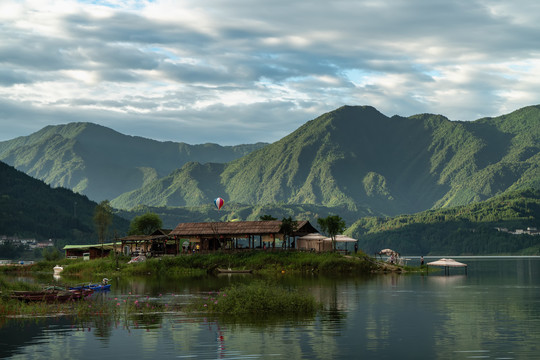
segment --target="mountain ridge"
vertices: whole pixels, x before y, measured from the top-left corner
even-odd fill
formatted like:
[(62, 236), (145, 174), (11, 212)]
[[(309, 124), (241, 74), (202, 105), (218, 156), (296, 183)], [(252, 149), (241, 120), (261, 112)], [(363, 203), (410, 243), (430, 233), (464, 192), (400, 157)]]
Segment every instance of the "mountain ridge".
[(48, 126), (33, 134), (0, 143), (0, 159), (32, 176), (56, 187), (66, 187), (97, 200), (110, 199), (128, 191), (141, 187), (153, 180), (167, 175), (187, 162), (195, 160), (201, 162), (226, 162), (266, 145), (262, 143), (231, 146), (222, 146), (210, 143), (198, 145), (190, 145), (185, 143), (163, 142), (136, 136), (124, 135), (103, 126), (91, 123), (70, 123), (65, 125)]
[[(344, 205), (353, 210), (360, 204), (366, 205), (376, 212), (389, 214), (412, 213), (429, 209), (455, 206), (483, 200), (507, 191), (540, 186), (539, 130), (534, 125), (540, 121), (540, 106), (531, 106), (496, 118), (486, 118), (471, 122), (450, 121), (442, 115), (422, 114), (405, 117), (397, 116), (387, 117), (371, 106), (344, 106), (307, 122), (292, 133), (279, 140), (245, 156), (225, 164), (223, 172), (212, 175), (214, 187), (222, 193), (200, 190), (205, 201), (217, 195), (235, 203), (252, 204), (284, 203), (289, 204), (316, 204), (330, 207)], [(116, 206), (126, 208), (134, 207), (141, 197), (159, 199), (160, 203), (153, 203), (148, 205), (193, 206), (202, 204), (186, 198), (182, 202), (166, 201), (165, 193), (154, 193), (144, 188), (134, 191), (138, 194), (131, 202), (128, 196), (111, 201)], [(192, 169), (179, 170), (174, 176), (197, 178), (188, 174)]]

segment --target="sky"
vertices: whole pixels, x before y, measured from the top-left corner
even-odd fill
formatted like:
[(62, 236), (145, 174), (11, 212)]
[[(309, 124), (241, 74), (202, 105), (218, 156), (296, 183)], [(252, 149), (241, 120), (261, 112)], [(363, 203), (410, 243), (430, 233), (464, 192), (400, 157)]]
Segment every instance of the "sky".
[(442, 114), (451, 120), (469, 120), (505, 114), (523, 107), (540, 103), (540, 2), (533, 0), (292, 0), (168, 0), (144, 1), (0, 0), (0, 141), (28, 135), (46, 126), (84, 121), (100, 124), (125, 134), (195, 144), (211, 142), (226, 145), (277, 141), (310, 120), (344, 105), (371, 105), (387, 116), (409, 116), (422, 113)]

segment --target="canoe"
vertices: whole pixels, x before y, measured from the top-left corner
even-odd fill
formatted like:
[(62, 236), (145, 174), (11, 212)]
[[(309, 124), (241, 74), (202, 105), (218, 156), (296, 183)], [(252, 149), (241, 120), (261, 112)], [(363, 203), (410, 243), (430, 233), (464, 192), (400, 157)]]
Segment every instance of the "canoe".
[(244, 273), (251, 273), (254, 271), (252, 270), (243, 270), (227, 269), (217, 268), (218, 273), (232, 274), (237, 273), (241, 274)]
[(74, 290), (89, 289), (93, 291), (105, 291), (110, 290), (111, 284), (104, 284), (94, 283), (96, 284), (91, 284), (79, 285), (68, 288), (71, 290)]

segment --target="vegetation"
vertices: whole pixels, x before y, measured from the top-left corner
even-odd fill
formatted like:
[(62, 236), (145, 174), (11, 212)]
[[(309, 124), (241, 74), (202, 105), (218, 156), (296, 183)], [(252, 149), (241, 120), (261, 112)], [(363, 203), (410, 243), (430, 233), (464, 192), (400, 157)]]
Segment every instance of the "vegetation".
[(332, 240), (332, 248), (336, 251), (336, 235), (340, 234), (344, 231), (346, 227), (345, 223), (341, 217), (337, 215), (330, 215), (325, 218), (320, 218), (317, 220), (322, 232), (326, 233)]
[[(244, 252), (232, 253), (220, 252), (205, 254), (198, 253), (173, 257), (151, 258), (139, 263), (127, 264), (129, 257), (122, 257), (116, 261), (114, 255), (104, 258), (87, 261), (79, 259), (64, 259), (61, 263), (64, 268), (62, 275), (68, 276), (72, 275), (91, 276), (99, 277), (104, 276), (110, 277), (114, 274), (137, 275), (199, 275), (214, 271), (219, 268), (247, 269), (263, 273), (325, 273), (366, 274), (375, 269), (375, 265), (366, 259), (364, 254), (359, 252), (356, 256), (347, 257), (337, 253), (319, 253), (288, 251), (246, 251)], [(52, 268), (57, 264), (53, 261), (42, 261), (33, 265), (22, 268), (18, 267), (6, 267), (0, 268), (3, 271), (27, 271), (37, 273), (43, 272), (50, 273)]]
[[(61, 249), (64, 245), (76, 243), (88, 244), (95, 243), (97, 239), (92, 218), (96, 203), (83, 196), (66, 189), (60, 188), (53, 189), (41, 181), (34, 179), (10, 166), (0, 162), (0, 235), (15, 236), (22, 238), (34, 238), (40, 241), (47, 241), (51, 238), (57, 249)], [(115, 215), (113, 218), (112, 227), (121, 233), (126, 233), (128, 226), (128, 221)], [(18, 259), (24, 249), (14, 249), (10, 252), (9, 245), (1, 253), (3, 258)], [(41, 255), (40, 249), (36, 257)]]
[(345, 106), (314, 119), (279, 141), (226, 164), (204, 164), (190, 163), (163, 178), (157, 178), (138, 190), (113, 200), (115, 206), (130, 209), (140, 204), (155, 206), (198, 206), (211, 203), (213, 194), (219, 193), (229, 205), (233, 202), (256, 206), (270, 204), (296, 205), (311, 204), (330, 208), (339, 206), (358, 212), (357, 219), (367, 213), (392, 215), (418, 212), (434, 208), (448, 208), (485, 200), (509, 190), (532, 188), (540, 189), (540, 131), (537, 125), (540, 114), (540, 106), (527, 107), (504, 116), (468, 122), (453, 122), (439, 115), (425, 114), (408, 117), (387, 117), (371, 107)]
[(113, 213), (112, 215), (112, 209), (108, 200), (104, 200), (97, 205), (95, 209), (94, 214), (93, 220), (96, 227), (96, 231), (98, 235), (99, 244), (103, 245), (107, 235), (108, 229), (112, 222)]
[(264, 281), (253, 281), (247, 284), (236, 284), (215, 293), (211, 293), (196, 299), (186, 308), (191, 311), (196, 311), (227, 315), (233, 315), (256, 314), (259, 316), (267, 314), (314, 315), (322, 308), (322, 304), (318, 303), (312, 295), (293, 289), (288, 289), (279, 285)]
[(165, 176), (184, 164), (193, 161), (203, 163), (224, 163), (245, 155), (266, 145), (262, 143), (231, 146), (222, 146), (215, 144), (190, 145), (185, 143), (163, 142), (121, 134), (111, 129), (93, 123), (70, 123), (65, 125), (48, 126), (33, 134), (0, 143), (0, 160), (24, 171), (29, 175), (42, 180), (54, 187), (62, 187), (71, 189), (97, 201), (115, 198), (121, 194), (138, 188), (158, 178)]
[(148, 213), (138, 216), (133, 219), (130, 224), (129, 235), (150, 235), (155, 231), (159, 229), (163, 228), (163, 223), (161, 219), (158, 214), (148, 212)]
[(364, 218), (357, 221), (347, 230), (347, 234), (359, 239), (359, 246), (368, 253), (373, 253), (385, 248), (391, 248), (403, 254), (453, 254), (457, 255), (513, 254), (540, 255), (540, 236), (524, 235), (515, 235), (495, 229), (504, 227), (510, 231), (532, 227), (540, 228), (540, 190), (526, 190), (508, 193), (483, 202), (447, 209), (432, 210), (412, 215), (403, 215), (391, 218)]

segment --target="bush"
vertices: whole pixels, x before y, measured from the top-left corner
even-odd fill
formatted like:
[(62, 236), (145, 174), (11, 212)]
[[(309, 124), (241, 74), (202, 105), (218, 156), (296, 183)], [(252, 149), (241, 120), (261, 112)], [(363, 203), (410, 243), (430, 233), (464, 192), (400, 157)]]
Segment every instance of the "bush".
[(293, 289), (287, 289), (278, 285), (263, 281), (255, 281), (248, 284), (236, 284), (226, 288), (216, 293), (210, 293), (206, 296), (196, 299), (188, 306), (188, 310), (230, 315), (247, 314), (271, 314), (275, 315), (284, 314), (315, 315), (318, 310), (322, 309), (322, 305), (310, 294)]

